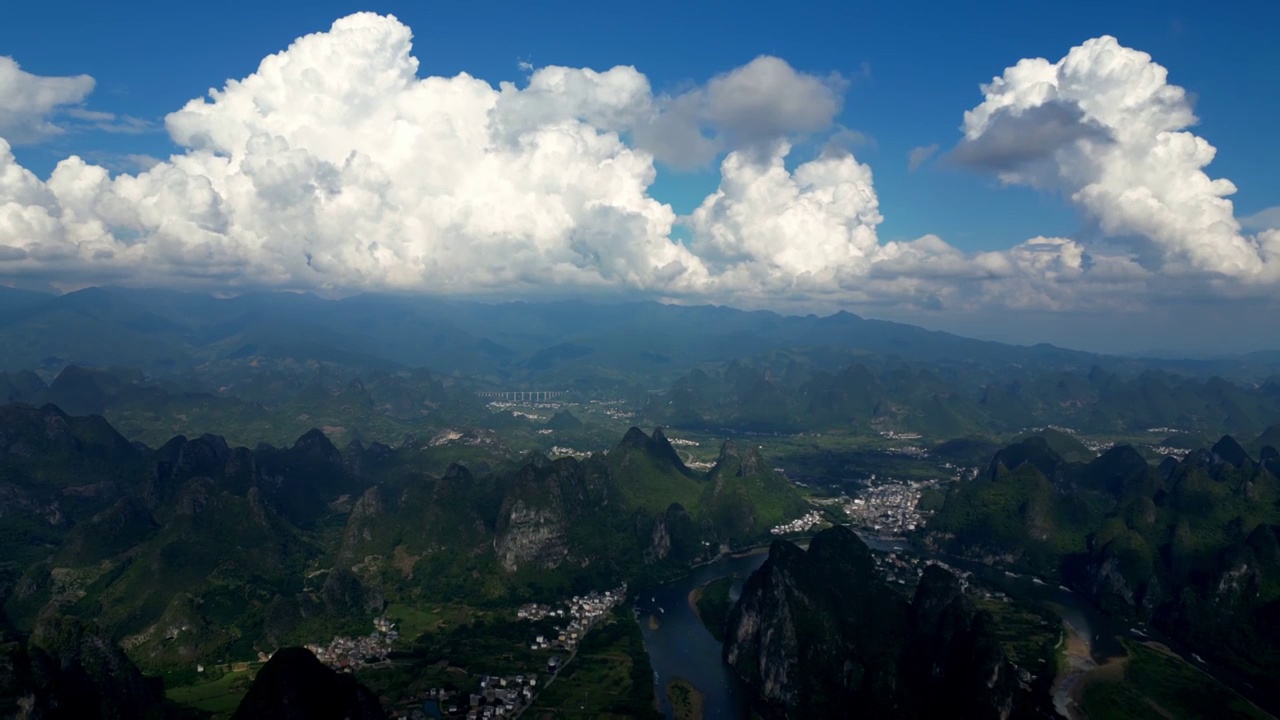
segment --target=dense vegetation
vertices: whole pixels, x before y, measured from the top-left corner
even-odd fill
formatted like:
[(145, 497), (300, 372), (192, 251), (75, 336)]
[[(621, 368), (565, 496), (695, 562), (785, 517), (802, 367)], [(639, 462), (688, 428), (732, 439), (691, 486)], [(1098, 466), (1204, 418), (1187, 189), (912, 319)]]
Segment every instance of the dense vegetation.
[(730, 595), (737, 578), (730, 576), (715, 579), (698, 589), (695, 604), (698, 615), (704, 625), (717, 641), (724, 642), (725, 628), (733, 603)]
[[(426, 473), (433, 448), (353, 443), (340, 452), (321, 431), (309, 431), (288, 447), (232, 448), (219, 437), (176, 438), (154, 451), (129, 443), (100, 418), (69, 417), (56, 407), (0, 406), (0, 485), (8, 510), (0, 518), (0, 528), (11, 540), (0, 551), (7, 574), (5, 605), (18, 627), (30, 627), (39, 615), (52, 613), (93, 619), (145, 669), (159, 672), (200, 662), (227, 662), (337, 634), (364, 634), (371, 618), (390, 603), (417, 606), (436, 601), (490, 608), (533, 600), (547, 601), (667, 574), (722, 548), (754, 542), (803, 503), (790, 485), (765, 465), (754, 450), (742, 453), (727, 443), (715, 468), (706, 474), (687, 469), (662, 434), (632, 429), (613, 451), (586, 459), (550, 460), (538, 454), (479, 474), (455, 463), (438, 476)], [(688, 489), (687, 506), (654, 500), (675, 486)]]
[(1262, 681), (1280, 672), (1280, 474), (1280, 454), (1266, 446), (1256, 461), (1229, 435), (1210, 448), (1193, 452), (1180, 462), (1169, 458), (1155, 468), (1129, 446), (1116, 447), (1088, 462), (1068, 462), (1042, 438), (1033, 437), (999, 451), (979, 479), (954, 485), (930, 527), (928, 542), (943, 549), (973, 557), (1006, 562), (1060, 579), (1093, 598), (1107, 612), (1145, 621), (1186, 642), (1208, 658)]
[(917, 432), (936, 438), (952, 438), (975, 433), (1014, 433), (1031, 426), (1055, 424), (1093, 433), (1126, 433), (1171, 426), (1193, 434), (1233, 432), (1258, 433), (1280, 418), (1280, 382), (1275, 377), (1258, 386), (1237, 385), (1215, 377), (1202, 380), (1150, 369), (1132, 376), (1105, 371), (1100, 365), (1077, 369), (1045, 367), (1001, 368), (909, 362), (887, 357), (829, 370), (800, 356), (777, 355), (754, 362), (734, 362), (719, 370), (695, 369), (675, 382), (667, 391), (652, 395), (644, 411), (646, 419), (672, 427), (782, 433), (834, 430)]

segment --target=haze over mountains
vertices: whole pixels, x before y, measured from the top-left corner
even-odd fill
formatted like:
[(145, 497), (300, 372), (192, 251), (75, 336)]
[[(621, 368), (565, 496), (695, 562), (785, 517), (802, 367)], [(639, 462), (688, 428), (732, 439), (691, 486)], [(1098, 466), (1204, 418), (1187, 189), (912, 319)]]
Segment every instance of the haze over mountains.
[(1093, 432), (1134, 432), (1163, 426), (1202, 440), (1230, 432), (1252, 437), (1273, 424), (1280, 410), (1280, 353), (1261, 353), (1210, 360), (1144, 359), (1099, 355), (1046, 345), (1020, 346), (974, 340), (904, 324), (864, 319), (852, 314), (790, 316), (713, 306), (568, 302), (489, 304), (445, 299), (366, 295), (337, 300), (292, 293), (249, 294), (225, 299), (170, 291), (92, 288), (60, 296), (14, 291), (0, 293), (0, 388), (6, 400), (55, 404), (74, 414), (104, 414), (130, 438), (158, 446), (174, 434), (231, 433), (233, 441), (287, 443), (313, 427), (323, 427), (341, 442), (361, 438), (392, 443), (473, 425), (533, 433), (534, 426), (516, 416), (500, 420), (486, 409), (480, 391), (568, 391), (578, 400), (627, 400), (647, 423), (698, 430), (768, 432), (845, 430), (917, 432), (941, 439), (976, 433), (1006, 433), (1051, 423)]
[(697, 363), (725, 361), (784, 348), (830, 348), (830, 361), (871, 354), (917, 361), (992, 366), (1038, 365), (1050, 368), (1085, 368), (1098, 363), (1115, 370), (1157, 367), (1199, 375), (1219, 374), (1238, 379), (1258, 379), (1280, 368), (1280, 351), (1197, 361), (1111, 357), (1047, 345), (1022, 346), (975, 340), (900, 323), (865, 319), (853, 314), (789, 316), (763, 311), (748, 312), (720, 306), (682, 306), (652, 302), (620, 303), (583, 301), (487, 303), (426, 297), (360, 295), (334, 301), (303, 293), (251, 293), (224, 299), (202, 294), (119, 288), (90, 288), (59, 296), (0, 287), (0, 369), (26, 369), (67, 364), (139, 367), (151, 373), (175, 373), (216, 361), (256, 355), (304, 358), (370, 368), (427, 367), (442, 373), (462, 372), (514, 379), (565, 366), (602, 365), (653, 375)]

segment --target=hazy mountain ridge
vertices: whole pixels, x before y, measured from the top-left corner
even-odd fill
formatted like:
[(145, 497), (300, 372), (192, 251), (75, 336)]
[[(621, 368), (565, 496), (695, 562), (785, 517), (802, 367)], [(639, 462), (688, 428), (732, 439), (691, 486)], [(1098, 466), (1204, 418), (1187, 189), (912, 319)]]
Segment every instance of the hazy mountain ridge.
[(695, 369), (675, 382), (667, 391), (651, 395), (642, 412), (647, 420), (679, 428), (784, 433), (837, 429), (870, 432), (889, 430), (947, 438), (977, 433), (1008, 433), (1036, 425), (1056, 424), (1098, 434), (1137, 432), (1156, 427), (1173, 427), (1188, 433), (1259, 432), (1280, 416), (1280, 382), (1273, 378), (1260, 385), (1237, 385), (1215, 376), (1202, 380), (1151, 369), (1127, 378), (1095, 366), (1085, 370), (1014, 370), (997, 372), (990, 368), (948, 368), (891, 360), (868, 365), (860, 362), (832, 373), (784, 356), (767, 365), (733, 362), (721, 370)]
[(807, 348), (817, 357), (833, 349), (896, 357), (915, 362), (1009, 367), (1084, 368), (1100, 363), (1113, 372), (1134, 373), (1145, 367), (1164, 367), (1184, 373), (1254, 379), (1276, 372), (1277, 358), (1267, 352), (1216, 361), (1173, 361), (1109, 357), (1046, 345), (1020, 346), (971, 339), (900, 323), (865, 319), (844, 311), (830, 316), (789, 316), (715, 306), (683, 306), (655, 303), (516, 302), (491, 304), (439, 298), (360, 295), (334, 301), (297, 293), (251, 293), (225, 299), (172, 291), (113, 288), (90, 288), (60, 296), (8, 293), (0, 297), (0, 369), (57, 369), (66, 364), (137, 367), (156, 375), (182, 372), (213, 362), (251, 357), (308, 359), (368, 369), (426, 367), (443, 374), (462, 373), (499, 380), (543, 379), (565, 389), (607, 382), (623, 373), (666, 382), (698, 364), (727, 362), (774, 349)]

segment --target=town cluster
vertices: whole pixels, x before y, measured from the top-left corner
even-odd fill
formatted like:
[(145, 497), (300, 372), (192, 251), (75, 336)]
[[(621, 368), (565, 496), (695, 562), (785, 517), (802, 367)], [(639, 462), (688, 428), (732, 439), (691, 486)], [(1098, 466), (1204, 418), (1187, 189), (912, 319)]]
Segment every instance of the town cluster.
[(853, 525), (881, 536), (904, 536), (921, 527), (927, 514), (917, 508), (923, 490), (938, 486), (939, 480), (923, 481), (909, 481), (876, 485), (869, 488), (858, 497), (844, 502), (844, 511)]
[[(557, 410), (563, 407), (563, 404), (558, 402), (534, 401), (512, 401), (502, 400), (487, 402), (487, 407), (496, 410), (505, 410), (513, 408), (530, 408), (550, 410)], [(515, 414), (524, 414), (522, 413), (512, 413)]]
[(608, 614), (610, 610), (622, 602), (626, 595), (626, 584), (618, 588), (600, 593), (594, 591), (584, 596), (575, 596), (564, 603), (562, 608), (554, 608), (548, 605), (528, 604), (517, 609), (517, 619), (535, 621), (547, 618), (568, 618), (567, 624), (554, 626), (552, 635), (538, 634), (529, 645), (533, 650), (558, 649), (573, 652), (581, 640), (594, 624)]
[(1098, 454), (1105, 452), (1116, 446), (1115, 442), (1103, 441), (1081, 440), (1081, 444), (1082, 444), (1091, 451)]
[(608, 417), (615, 420), (624, 419), (630, 419), (634, 417), (635, 413), (616, 409), (609, 406), (614, 406), (625, 405), (626, 401), (622, 400), (592, 400), (587, 404), (595, 406), (600, 406), (604, 414)]
[(374, 620), (375, 631), (366, 636), (356, 637), (335, 636), (327, 645), (310, 644), (306, 646), (319, 660), (332, 668), (340, 670), (353, 670), (365, 665), (372, 665), (386, 661), (394, 643), (400, 637), (396, 625), (385, 617), (379, 617)]
[(772, 535), (788, 535), (806, 532), (819, 525), (824, 523), (822, 516), (818, 510), (812, 510), (799, 518), (773, 527), (770, 531)]
[(1189, 449), (1164, 446), (1151, 445), (1147, 446), (1150, 451), (1163, 456), (1168, 456), (1180, 460), (1190, 453)]
[(579, 451), (570, 447), (556, 445), (549, 449), (549, 457), (553, 458), (569, 457), (573, 457), (577, 459), (584, 459), (590, 456), (591, 453), (586, 451)]

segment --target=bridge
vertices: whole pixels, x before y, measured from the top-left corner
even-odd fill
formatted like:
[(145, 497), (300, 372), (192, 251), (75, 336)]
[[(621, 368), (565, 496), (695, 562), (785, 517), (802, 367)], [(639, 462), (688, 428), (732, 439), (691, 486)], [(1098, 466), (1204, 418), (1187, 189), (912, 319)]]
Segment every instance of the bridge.
[(477, 392), (477, 396), (482, 398), (508, 400), (509, 401), (528, 401), (537, 402), (548, 401), (564, 395), (566, 391), (537, 391), (529, 390), (527, 391), (493, 391)]

